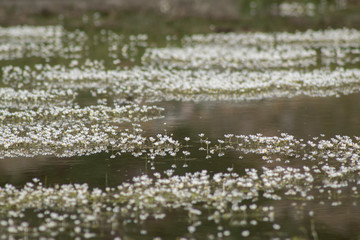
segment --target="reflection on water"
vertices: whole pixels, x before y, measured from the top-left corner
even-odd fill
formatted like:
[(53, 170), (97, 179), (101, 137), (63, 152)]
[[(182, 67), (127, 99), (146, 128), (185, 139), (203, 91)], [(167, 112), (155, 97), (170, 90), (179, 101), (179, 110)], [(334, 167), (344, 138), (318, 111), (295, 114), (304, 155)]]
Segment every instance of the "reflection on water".
[(360, 130), (359, 120), (360, 114), (360, 109), (358, 108), (360, 101), (360, 95), (348, 95), (348, 96), (321, 98), (300, 97), (289, 99), (278, 99), (263, 101), (232, 103), (165, 103), (160, 106), (165, 106), (166, 112), (166, 118), (161, 121), (154, 122), (150, 122), (147, 131), (160, 127), (162, 122), (166, 122), (167, 129), (181, 136), (181, 133), (195, 136), (202, 131), (212, 138), (222, 136), (227, 133), (244, 134), (251, 134), (262, 133), (267, 136), (273, 136), (283, 132), (291, 134), (298, 138), (307, 138), (321, 134), (331, 137), (337, 134), (352, 136)]
[[(173, 134), (175, 139), (182, 139), (187, 135), (195, 142), (199, 141), (198, 133), (204, 133), (206, 137), (213, 141), (227, 133), (242, 134), (246, 135), (260, 133), (266, 136), (277, 136), (283, 132), (293, 135), (297, 138), (307, 139), (324, 134), (329, 138), (338, 135), (354, 136), (360, 131), (360, 111), (358, 107), (360, 102), (360, 94), (346, 96), (322, 98), (300, 97), (288, 99), (277, 99), (266, 101), (261, 101), (229, 103), (214, 102), (210, 103), (172, 102), (161, 103), (157, 105), (165, 108), (165, 118), (148, 122), (143, 125), (145, 135), (154, 135), (165, 131), (169, 134)], [(149, 172), (151, 167), (143, 158), (136, 158), (127, 153), (114, 159), (110, 159), (110, 153), (103, 153), (85, 157), (59, 158), (42, 156), (31, 158), (0, 159), (0, 180), (2, 184), (9, 183), (21, 185), (35, 177), (46, 180), (48, 184), (71, 183), (83, 183), (87, 182), (94, 187), (103, 187), (107, 185), (116, 186), (125, 180), (129, 180), (134, 176)], [(234, 165), (240, 168), (257, 166), (250, 160), (240, 160), (230, 154), (225, 157), (229, 164), (223, 165), (223, 158), (206, 160), (204, 153), (197, 153), (198, 146), (191, 146), (192, 154), (187, 160), (189, 167), (181, 171), (197, 171), (203, 169), (204, 160), (206, 161), (207, 169), (214, 172), (225, 171), (228, 166)], [(168, 156), (155, 160), (156, 171), (161, 171), (169, 168), (174, 163), (178, 164), (180, 171), (184, 160)]]
[[(121, 236), (147, 239), (156, 235), (167, 239), (184, 236), (188, 239), (222, 239), (292, 237), (300, 239), (344, 239), (359, 234), (354, 226), (359, 219), (359, 138), (355, 135), (359, 133), (360, 99), (357, 67), (359, 63), (358, 30), (336, 30), (336, 39), (332, 30), (301, 33), (265, 34), (267, 33), (194, 35), (182, 40), (183, 47), (149, 47), (146, 35), (141, 34), (128, 37), (104, 30), (93, 36), (78, 30), (74, 35), (62, 27), (56, 28), (60, 35), (48, 36), (50, 42), (44, 41), (41, 27), (20, 29), (9, 28), (10, 39), (17, 39), (18, 32), (25, 34), (17, 44), (10, 44), (2, 56), (9, 65), (2, 68), (2, 134), (0, 139), (1, 155), (8, 157), (0, 160), (0, 207), (0, 231), (5, 231), (4, 237), (28, 233), (27, 224), (34, 219), (42, 226), (30, 227), (30, 236), (70, 233), (65, 237), (83, 236), (106, 238)], [(54, 58), (48, 64), (32, 62), (33, 58)], [(38, 41), (32, 46), (26, 36), (33, 33)], [(95, 46), (94, 55), (87, 60), (90, 42)], [(62, 40), (61, 36), (73, 36)], [(158, 106), (145, 106), (150, 103)]]
[[(360, 211), (358, 206), (354, 206), (350, 201), (344, 201), (342, 207), (335, 207), (330, 204), (320, 205), (322, 204), (315, 203), (299, 204), (296, 208), (290, 207), (293, 203), (292, 201), (277, 202), (273, 202), (276, 211), (275, 215), (281, 219), (282, 224), (282, 228), (302, 236), (305, 239), (349, 239), (358, 234), (358, 222), (360, 219)], [(317, 213), (312, 217), (307, 214), (312, 210)], [(311, 230), (313, 227), (314, 231)]]

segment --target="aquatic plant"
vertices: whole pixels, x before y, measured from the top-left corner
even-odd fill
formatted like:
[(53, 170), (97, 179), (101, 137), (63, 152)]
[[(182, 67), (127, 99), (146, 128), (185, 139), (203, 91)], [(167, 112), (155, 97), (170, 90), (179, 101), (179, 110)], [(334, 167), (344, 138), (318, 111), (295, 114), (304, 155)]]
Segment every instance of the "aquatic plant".
[(316, 47), (358, 47), (358, 43), (360, 42), (360, 31), (356, 29), (341, 28), (337, 29), (315, 30), (309, 29), (305, 31), (285, 32), (274, 32), (270, 33), (262, 32), (227, 33), (197, 34), (184, 37), (183, 40), (184, 45), (188, 46), (207, 45), (215, 45), (219, 46), (222, 45), (226, 47), (231, 46), (264, 46), (285, 45)]
[[(327, 205), (335, 208), (345, 201), (351, 200), (355, 204), (359, 203), (358, 184), (360, 139), (342, 136), (326, 139), (322, 136), (306, 141), (284, 133), (279, 136), (267, 137), (260, 135), (236, 135), (233, 139), (227, 138), (224, 148), (230, 145), (246, 154), (250, 152), (279, 159), (275, 164), (256, 169), (247, 167), (242, 175), (240, 169), (228, 168), (228, 172), (209, 173), (205, 170), (176, 176), (174, 168), (161, 173), (154, 171), (152, 176), (144, 175), (135, 177), (129, 182), (125, 182), (116, 187), (103, 189), (90, 189), (87, 184), (67, 184), (50, 187), (44, 186), (37, 178), (18, 189), (8, 184), (0, 188), (1, 221), (0, 228), (3, 236), (31, 237), (52, 236), (76, 236), (90, 238), (104, 234), (114, 237), (126, 237), (129, 233), (125, 229), (133, 228), (145, 235), (152, 230), (146, 227), (148, 222), (160, 222), (174, 211), (188, 219), (186, 228), (182, 230), (179, 237), (202, 236), (201, 225), (215, 224), (218, 229), (207, 234), (229, 236), (239, 227), (243, 237), (251, 236), (264, 237), (260, 231), (251, 231), (251, 225), (268, 224), (276, 236), (276, 231), (288, 237), (277, 220), (276, 201), (289, 201), (295, 209), (302, 203), (309, 203), (310, 208), (301, 211), (309, 212), (310, 216), (317, 214), (316, 208), (312, 209), (313, 205)], [(33, 220), (31, 224), (24, 219), (31, 215)], [(110, 227), (104, 229), (100, 231), (99, 226), (104, 224)], [(264, 199), (272, 200), (267, 204), (263, 204)], [(224, 221), (228, 227), (223, 229)]]
[(58, 56), (65, 57), (78, 58), (82, 55), (78, 55), (84, 50), (84, 44), (87, 38), (84, 32), (78, 30), (73, 32), (67, 31), (61, 26), (13, 26), (11, 27), (0, 27), (0, 60), (10, 60), (22, 58), (37, 57), (47, 59), (51, 57)]
[(71, 105), (78, 93), (72, 91), (71, 89), (67, 90), (61, 90), (53, 89), (49, 91), (39, 90), (33, 89), (35, 90), (15, 90), (12, 88), (0, 88), (0, 108), (15, 109), (22, 109), (22, 110), (26, 109), (37, 108), (41, 106), (45, 106), (45, 105), (49, 107), (54, 106), (60, 106)]
[[(213, 139), (200, 132), (200, 142), (186, 136), (179, 140), (166, 131), (151, 134), (144, 132), (144, 123), (164, 117), (163, 108), (146, 104), (151, 102), (172, 101), (243, 101), (304, 95), (326, 97), (359, 92), (360, 71), (355, 67), (359, 62), (360, 31), (349, 29), (342, 29), (285, 33), (237, 33), (184, 36), (181, 47), (147, 48), (142, 58), (142, 66), (121, 66), (123, 59), (133, 63), (149, 44), (147, 35), (125, 35), (103, 30), (91, 37), (79, 30), (68, 31), (59, 26), (39, 27), (18, 27), (0, 28), (0, 61), (8, 61), (1, 67), (0, 110), (0, 158), (29, 157), (48, 155), (59, 157), (86, 156), (105, 151), (112, 158), (121, 161), (120, 155), (128, 153), (152, 165), (147, 172), (115, 187), (91, 188), (86, 184), (65, 184), (49, 186), (37, 179), (16, 187), (10, 184), (0, 187), (0, 238), (8, 239), (15, 238), (117, 238), (156, 236), (152, 225), (176, 219), (179, 230), (176, 237), (187, 239), (220, 239), (240, 236), (244, 238), (293, 237), (286, 229), (286, 221), (279, 224), (281, 204), (291, 204), (297, 218), (310, 218), (312, 236), (316, 236), (313, 217), (320, 213), (319, 205), (334, 209), (343, 204), (359, 205), (360, 137), (336, 136), (327, 138), (323, 135), (305, 140), (285, 133), (275, 136), (226, 134), (223, 138)], [(240, 168), (233, 164), (224, 167), (227, 171), (189, 171), (194, 156), (205, 163), (227, 158), (230, 154), (245, 162)], [(89, 48), (89, 42), (104, 45), (107, 52), (104, 59), (84, 59)], [(39, 57), (43, 60), (29, 65), (11, 63), (15, 58)], [(170, 169), (160, 173), (155, 167), (168, 155)], [(88, 94), (96, 101), (82, 103), (81, 94)], [(53, 56), (65, 60), (60, 63), (50, 61)], [(261, 224), (262, 231), (253, 230)], [(258, 167), (246, 166), (247, 161)]]
[(303, 68), (307, 69), (317, 67), (333, 65), (340, 66), (344, 66), (350, 64), (359, 63), (359, 47), (360, 31), (353, 29), (333, 29), (318, 31), (308, 30), (304, 32), (298, 31), (294, 33), (284, 32), (265, 33), (259, 32), (252, 33), (200, 34), (183, 37), (183, 47), (151, 48), (147, 49), (142, 59), (145, 64), (155, 66), (163, 66), (172, 68), (193, 69), (212, 69), (216, 68), (223, 69), (241, 70), (246, 69), (253, 70), (276, 69), (296, 69)]
[(105, 70), (94, 68), (70, 68), (62, 66), (41, 66), (38, 71), (30, 68), (8, 67), (3, 67), (3, 82), (11, 86), (17, 85), (27, 79), (27, 87), (36, 86), (40, 89), (46, 89), (50, 86), (61, 89), (72, 89), (74, 94), (80, 90), (91, 91), (92, 96), (112, 98), (116, 102), (122, 103), (131, 99), (135, 102), (145, 101), (150, 102), (174, 100), (181, 101), (197, 101), (232, 100), (240, 101), (266, 99), (264, 98), (292, 97), (300, 95), (317, 96), (336, 96), (343, 94), (358, 93), (360, 72), (356, 69), (337, 68), (333, 70), (327, 68), (308, 71), (301, 70), (297, 71), (279, 70), (249, 71), (245, 70), (239, 71), (197, 70), (182, 70), (148, 67), (144, 68), (136, 67), (129, 70)]
[[(104, 151), (108, 152), (110, 148), (113, 153), (131, 152), (136, 155), (148, 154), (151, 159), (160, 154), (173, 153), (177, 154), (179, 143), (170, 136), (159, 134), (155, 137), (145, 137), (141, 135), (142, 130), (139, 124), (153, 119), (161, 117), (162, 108), (152, 106), (125, 105), (112, 108), (104, 106), (92, 106), (83, 108), (75, 107), (65, 107), (39, 108), (36, 110), (19, 111), (11, 112), (7, 110), (0, 110), (0, 117), (1, 121), (0, 130), (1, 134), (0, 141), (0, 158), (8, 157), (48, 155), (52, 155), (64, 157), (87, 155)], [(132, 128), (128, 129), (124, 123), (132, 124)]]
[(181, 48), (174, 48), (148, 49), (145, 53), (142, 59), (145, 64), (153, 66), (157, 66), (171, 68), (194, 69), (204, 69), (241, 70), (245, 69), (252, 70), (275, 69), (307, 69), (322, 66), (328, 66), (332, 65), (343, 66), (350, 64), (355, 64), (359, 63), (359, 48), (339, 48), (331, 46), (319, 47), (303, 46), (286, 44), (270, 47), (266, 45), (262, 47), (250, 46), (224, 46), (220, 45), (201, 45), (189, 46)]
[(198, 45), (179, 48), (167, 48), (147, 49), (147, 50), (141, 60), (147, 65), (160, 66), (164, 66), (173, 68), (198, 69), (212, 69), (216, 68), (223, 69), (246, 69), (257, 70), (269, 68), (301, 68), (312, 66), (316, 66), (316, 52), (314, 49), (310, 49), (298, 46), (296, 47), (289, 45), (282, 45), (271, 48), (267, 48), (263, 49), (258, 47), (240, 46), (236, 47), (232, 47), (217, 45)]
[(316, 8), (314, 3), (294, 2), (283, 2), (278, 6), (279, 10), (279, 15), (282, 16), (290, 16), (294, 17), (305, 16), (314, 16), (315, 14), (315, 8)]

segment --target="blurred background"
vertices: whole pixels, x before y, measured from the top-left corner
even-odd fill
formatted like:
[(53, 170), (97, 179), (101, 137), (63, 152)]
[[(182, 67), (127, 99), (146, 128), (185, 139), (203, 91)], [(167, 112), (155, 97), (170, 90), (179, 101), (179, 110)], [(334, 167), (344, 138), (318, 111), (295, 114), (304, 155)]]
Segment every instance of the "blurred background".
[[(265, 31), (303, 29), (321, 29), (329, 27), (337, 27), (360, 28), (360, 0), (354, 0), (267, 0), (137, 0), (30, 0), (0, 0), (0, 24), (4, 26), (18, 24), (57, 24), (70, 19), (72, 26), (79, 27), (95, 20), (95, 27), (129, 28), (136, 32), (151, 29), (151, 26), (161, 29), (170, 33), (174, 30), (178, 30), (185, 25), (176, 22), (186, 22), (195, 23), (186, 25), (187, 33), (194, 28), (194, 32), (205, 31), (223, 32), (236, 31), (261, 30)], [(209, 23), (215, 24), (209, 30)]]

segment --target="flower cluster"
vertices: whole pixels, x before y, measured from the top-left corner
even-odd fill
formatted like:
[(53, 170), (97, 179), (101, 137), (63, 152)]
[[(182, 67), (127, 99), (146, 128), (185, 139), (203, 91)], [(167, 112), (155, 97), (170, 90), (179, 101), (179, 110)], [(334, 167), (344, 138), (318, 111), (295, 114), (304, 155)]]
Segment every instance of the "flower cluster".
[(301, 16), (314, 16), (315, 14), (315, 4), (313, 3), (308, 3), (290, 2), (292, 3), (286, 2), (284, 2), (279, 5), (279, 15), (282, 16), (298, 17)]
[(77, 95), (77, 93), (70, 90), (64, 91), (66, 90), (60, 90), (54, 89), (49, 91), (39, 90), (15, 90), (12, 88), (0, 88), (0, 108), (4, 108), (17, 109), (23, 110), (31, 108), (36, 108), (47, 105), (48, 107), (55, 106), (62, 106), (71, 105)]
[[(297, 195), (311, 199), (315, 197), (306, 193), (319, 188), (337, 188), (340, 181), (352, 181), (351, 179), (346, 180), (350, 175), (359, 173), (360, 167), (360, 137), (351, 138), (347, 136), (337, 136), (325, 140), (325, 136), (315, 137), (307, 141), (303, 139), (297, 139), (293, 136), (282, 132), (281, 136), (266, 137), (261, 134), (251, 135), (242, 135), (226, 134), (224, 139), (218, 139), (218, 144), (211, 144), (209, 140), (199, 139), (202, 144), (199, 150), (206, 151), (209, 159), (216, 154), (219, 156), (224, 156), (225, 152), (234, 151), (241, 152), (240, 159), (246, 158), (247, 154), (253, 154), (262, 155), (261, 159), (269, 166), (280, 165), (288, 165), (287, 167), (281, 166), (277, 166), (273, 169), (269, 169), (265, 164), (262, 183), (267, 182), (264, 186), (282, 189), (287, 189), (286, 195)], [(302, 167), (296, 168), (292, 167), (297, 161)]]
[(360, 31), (355, 29), (342, 28), (338, 29), (316, 30), (296, 31), (292, 33), (288, 32), (275, 32), (271, 33), (259, 32), (232, 33), (204, 34), (197, 34), (189, 36), (183, 38), (184, 45), (189, 46), (206, 45), (225, 46), (265, 46), (269, 47), (279, 45), (286, 45), (316, 47), (332, 47), (358, 47), (358, 43), (360, 42)]
[[(335, 208), (350, 199), (356, 205), (359, 201), (359, 194), (357, 190), (360, 183), (358, 177), (360, 162), (360, 139), (356, 137), (338, 136), (328, 139), (323, 135), (308, 140), (298, 139), (291, 135), (283, 133), (279, 136), (267, 137), (260, 134), (254, 135), (241, 135), (227, 134), (217, 142), (223, 146), (213, 145), (201, 135), (201, 144), (210, 144), (207, 150), (212, 154), (217, 151), (239, 151), (246, 155), (251, 154), (262, 155), (261, 161), (266, 160), (269, 165), (259, 169), (253, 168), (237, 169), (233, 167), (226, 172), (210, 173), (206, 170), (180, 175), (174, 174), (174, 169), (165, 170), (163, 174), (154, 171), (152, 176), (144, 175), (135, 177), (129, 182), (125, 182), (115, 187), (102, 190), (97, 188), (91, 189), (86, 184), (62, 185), (46, 188), (37, 178), (20, 189), (8, 184), (0, 188), (0, 228), (3, 236), (29, 236), (34, 237), (49, 236), (82, 237), (89, 238), (99, 236), (99, 224), (107, 224), (106, 233), (114, 237), (131, 237), (133, 233), (125, 231), (131, 225), (139, 233), (145, 235), (152, 231), (151, 227), (146, 227), (148, 222), (162, 222), (173, 211), (183, 215), (186, 220), (179, 225), (184, 237), (203, 237), (202, 225), (215, 224), (215, 231), (205, 231), (213, 237), (230, 236), (235, 229), (240, 229), (243, 237), (253, 236), (264, 237), (261, 232), (251, 230), (253, 226), (260, 225), (264, 226), (269, 225), (273, 232), (281, 231), (281, 225), (276, 222), (276, 201), (292, 201), (292, 205), (297, 208), (298, 204), (307, 203), (311, 206), (315, 205), (315, 209), (310, 209), (309, 214), (311, 218), (319, 205)], [(273, 204), (267, 205), (261, 203), (262, 199), (271, 199)], [(36, 221), (31, 224), (25, 220), (31, 214)], [(229, 222), (230, 228), (223, 228), (224, 221)]]
[[(2, 123), (0, 126), (1, 137), (0, 138), (0, 158), (8, 157), (48, 155), (52, 155), (64, 157), (73, 156), (87, 155), (103, 151), (110, 151), (114, 153), (130, 152), (137, 156), (144, 154), (149, 156), (149, 158), (153, 158), (157, 155), (169, 154), (174, 155), (177, 151), (180, 142), (173, 140), (171, 136), (158, 134), (156, 137), (145, 137), (141, 135), (142, 130), (140, 123), (161, 117), (161, 113), (162, 109), (154, 106), (143, 106), (133, 105), (117, 106), (113, 108), (99, 105), (82, 108), (65, 107), (39, 108), (36, 110), (18, 111), (0, 110), (0, 118)], [(127, 129), (125, 123), (132, 125), (132, 129)]]
[(310, 30), (303, 32), (298, 32), (292, 33), (286, 32), (264, 33), (259, 32), (251, 33), (238, 33), (194, 35), (183, 38), (183, 47), (153, 48), (147, 49), (143, 57), (143, 62), (150, 65), (190, 69), (214, 69), (214, 68), (238, 70), (247, 69), (251, 70), (278, 69), (288, 69), (309, 68), (332, 65), (343, 66), (359, 62), (359, 47), (360, 31), (352, 29), (330, 29), (332, 30), (316, 31)]
[[(145, 68), (135, 67), (129, 70), (106, 70), (88, 67), (82, 68), (67, 68), (63, 66), (44, 66), (40, 65), (38, 70), (30, 68), (8, 67), (3, 67), (3, 83), (16, 87), (27, 78), (27, 86), (36, 86), (40, 89), (47, 89), (51, 86), (60, 89), (60, 96), (67, 89), (74, 94), (68, 94), (69, 98), (73, 98), (78, 90), (90, 91), (93, 97), (111, 98), (116, 102), (121, 103), (128, 102), (130, 98), (134, 102), (139, 102), (143, 100), (150, 102), (169, 100), (196, 101), (221, 100), (235, 100), (239, 101), (281, 97), (291, 97), (300, 95), (317, 96), (336, 96), (340, 94), (348, 94), (358, 92), (360, 71), (356, 69), (337, 68), (333, 70), (326, 68), (309, 71), (299, 70), (287, 71), (289, 70), (239, 71), (201, 70), (192, 71), (150, 67)], [(51, 97), (47, 98), (51, 101)]]
[[(166, 217), (168, 211), (180, 209), (188, 215), (189, 222), (182, 224), (189, 234), (194, 234), (198, 228), (201, 228), (202, 222), (213, 222), (219, 226), (222, 220), (231, 217), (232, 225), (241, 227), (246, 232), (247, 220), (251, 220), (251, 225), (256, 225), (260, 222), (267, 224), (274, 224), (274, 208), (265, 206), (259, 207), (255, 204), (245, 204), (244, 200), (253, 198), (258, 194), (256, 190), (247, 191), (251, 188), (253, 179), (245, 179), (236, 174), (217, 174), (212, 177), (205, 170), (201, 172), (189, 173), (182, 176), (169, 176), (168, 170), (162, 177), (160, 173), (155, 172), (153, 178), (143, 175), (135, 178), (130, 182), (123, 183), (115, 188), (108, 188), (104, 191), (96, 188), (91, 190), (86, 184), (64, 185), (57, 185), (53, 187), (46, 187), (37, 179), (27, 183), (23, 188), (18, 189), (8, 184), (0, 189), (1, 208), (0, 213), (0, 228), (3, 236), (34, 237), (73, 237), (92, 238), (100, 235), (99, 224), (107, 224), (106, 233), (113, 237), (126, 237), (126, 226), (134, 223), (143, 235), (152, 229), (150, 228), (141, 229), (146, 221), (160, 221)], [(230, 235), (231, 231), (219, 227), (214, 234)], [(25, 219), (29, 214), (33, 214), (33, 222), (29, 223)]]
[(84, 44), (87, 37), (84, 32), (79, 31), (71, 32), (66, 31), (62, 26), (15, 26), (11, 27), (0, 27), (0, 60), (9, 60), (33, 57), (40, 57), (46, 59), (50, 57), (59, 56), (67, 58), (79, 57), (79, 55), (84, 49)]
[[(48, 155), (59, 157), (81, 156), (104, 152), (111, 153), (111, 158), (127, 153), (146, 159), (152, 166), (147, 175), (140, 175), (116, 187), (103, 189), (90, 189), (87, 184), (70, 184), (45, 186), (37, 179), (18, 188), (8, 184), (0, 188), (0, 238), (93, 238), (106, 236), (113, 239), (136, 238), (154, 231), (150, 224), (170, 220), (173, 213), (183, 216), (176, 225), (182, 233), (178, 237), (220, 239), (231, 236), (235, 230), (243, 237), (267, 238), (266, 231), (252, 231), (258, 224), (276, 233), (283, 228), (276, 221), (276, 204), (283, 200), (302, 207), (313, 204), (336, 207), (348, 201), (355, 205), (359, 203), (360, 137), (336, 136), (327, 140), (323, 135), (304, 141), (286, 133), (276, 136), (226, 134), (224, 138), (212, 140), (199, 133), (200, 143), (185, 137), (183, 144), (165, 131), (151, 136), (143, 131), (143, 123), (163, 117), (163, 108), (144, 105), (148, 102), (163, 101), (254, 100), (302, 95), (327, 96), (360, 92), (360, 71), (346, 66), (359, 64), (360, 31), (347, 29), (285, 33), (240, 33), (197, 35), (184, 37), (181, 48), (169, 47), (147, 49), (142, 59), (142, 67), (108, 69), (103, 61), (78, 59), (87, 48), (87, 35), (80, 31), (68, 32), (61, 27), (24, 27), (0, 28), (0, 60), (12, 60), (16, 58), (39, 57), (46, 59), (55, 56), (73, 59), (67, 65), (41, 64), (2, 67), (0, 95), (0, 158), (25, 157)], [(239, 161), (250, 161), (257, 167), (228, 167), (227, 172), (197, 171), (178, 174), (176, 158), (170, 168), (162, 173), (156, 172), (154, 159), (166, 156), (175, 156), (180, 152), (185, 160), (184, 168), (193, 163), (186, 156), (204, 156), (204, 162), (230, 154), (239, 155)], [(123, 58), (131, 60), (140, 53), (139, 49), (148, 46), (147, 35), (125, 36), (109, 31), (102, 31), (91, 40), (108, 43), (107, 52), (114, 66), (120, 64)], [(83, 93), (90, 95), (98, 104), (80, 102)], [(308, 213), (310, 217), (316, 212), (315, 208)], [(215, 227), (208, 231), (211, 224)], [(287, 233), (278, 233), (282, 237)]]

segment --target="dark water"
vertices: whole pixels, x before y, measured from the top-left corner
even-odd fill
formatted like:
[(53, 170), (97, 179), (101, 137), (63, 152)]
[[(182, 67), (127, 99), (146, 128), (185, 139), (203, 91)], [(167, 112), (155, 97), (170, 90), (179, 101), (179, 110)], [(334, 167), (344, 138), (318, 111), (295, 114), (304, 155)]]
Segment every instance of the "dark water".
[[(350, 136), (357, 135), (360, 131), (360, 94), (347, 95), (349, 96), (320, 98), (302, 97), (251, 102), (228, 103), (220, 102), (193, 103), (171, 102), (158, 104), (166, 109), (165, 118), (144, 124), (145, 134), (153, 135), (161, 132), (172, 133), (175, 139), (182, 139), (186, 136), (191, 138), (191, 145), (187, 147), (193, 154), (186, 159), (181, 156), (157, 158), (152, 165), (156, 168), (151, 170), (151, 164), (143, 158), (136, 158), (129, 154), (124, 154), (113, 159), (110, 158), (111, 153), (102, 153), (86, 157), (59, 158), (47, 157), (4, 159), (0, 160), (0, 177), (1, 185), (9, 183), (19, 187), (35, 177), (40, 179), (46, 185), (51, 186), (64, 183), (87, 183), (92, 187), (104, 188), (108, 186), (116, 186), (125, 181), (130, 181), (132, 177), (155, 172), (161, 172), (176, 165), (175, 173), (180, 175), (189, 172), (201, 171), (206, 168), (210, 173), (225, 172), (228, 167), (233, 167), (235, 171), (241, 173), (244, 168), (261, 168), (263, 163), (258, 161), (256, 156), (248, 155), (243, 159), (239, 159), (237, 154), (231, 152), (222, 157), (215, 156), (210, 159), (205, 159), (205, 153), (196, 150), (200, 146), (198, 134), (203, 132), (207, 138), (214, 142), (219, 138), (228, 133), (241, 134), (252, 134), (261, 133), (266, 136), (275, 136), (283, 132), (291, 134), (298, 138), (308, 139), (323, 134), (330, 138), (337, 134)], [(267, 200), (260, 200), (258, 204), (275, 206), (276, 221), (280, 223), (285, 235), (299, 236), (299, 239), (316, 239), (311, 229), (315, 223), (318, 239), (351, 239), (358, 234), (358, 223), (360, 219), (360, 211), (358, 206), (353, 206), (350, 200), (343, 202), (341, 207), (335, 208), (328, 203), (324, 205), (308, 202), (302, 206), (300, 201), (298, 207), (290, 207), (292, 200), (277, 201)], [(187, 216), (180, 212), (169, 212), (166, 220), (148, 221), (145, 226), (148, 231), (147, 236), (139, 236), (137, 230), (128, 227), (125, 233), (138, 239), (148, 239), (148, 236), (163, 236), (167, 239), (174, 239), (181, 233), (186, 232)], [(273, 235), (271, 227), (261, 222), (257, 226), (247, 227), (252, 232), (262, 231), (261, 237), (271, 238)], [(207, 223), (197, 229), (196, 236), (203, 236), (212, 231), (218, 226)], [(239, 239), (241, 235), (241, 228), (230, 227), (233, 236), (228, 239)], [(297, 210), (305, 213), (308, 209), (316, 212), (316, 218), (305, 216), (299, 217)], [(181, 167), (185, 163), (189, 164), (187, 168)], [(224, 226), (228, 226), (225, 220)]]
[[(247, 135), (261, 133), (265, 136), (277, 136), (281, 133), (289, 133), (299, 139), (309, 139), (324, 133), (327, 139), (336, 135), (347, 136), (357, 136), (360, 131), (360, 94), (347, 95), (349, 96), (317, 98), (302, 96), (294, 98), (276, 99), (263, 101), (243, 102), (205, 102), (201, 103), (183, 102), (169, 102), (156, 104), (165, 108), (164, 118), (143, 124), (145, 135), (155, 135), (159, 133), (173, 134), (175, 139), (183, 139), (190, 136), (192, 145), (188, 148), (195, 150), (187, 160), (189, 167), (185, 171), (195, 171), (203, 169), (206, 163), (206, 169), (216, 172), (224, 171), (228, 167), (234, 164), (240, 168), (250, 167), (251, 161), (239, 160), (236, 156), (227, 155), (220, 160), (216, 159), (206, 160), (205, 153), (196, 151), (200, 133), (204, 133), (206, 138), (213, 142), (229, 133)], [(129, 180), (134, 176), (150, 172), (150, 165), (142, 158), (136, 158), (129, 154), (118, 156), (114, 159), (110, 158), (111, 153), (101, 153), (95, 155), (84, 157), (58, 158), (49, 156), (41, 156), (34, 158), (13, 158), (0, 160), (0, 174), (1, 184), (10, 183), (19, 186), (35, 177), (47, 182), (49, 185), (65, 183), (88, 183), (93, 187), (116, 186), (125, 180)], [(156, 159), (155, 164), (156, 171), (168, 169), (174, 163), (179, 165), (180, 169), (184, 160), (179, 157), (168, 157)], [(222, 161), (226, 158), (227, 165)]]
[[(174, 169), (174, 174), (181, 175), (206, 169), (211, 174), (226, 172), (230, 166), (239, 174), (243, 174), (245, 168), (261, 169), (265, 163), (255, 154), (242, 154), (233, 150), (227, 150), (224, 156), (213, 155), (210, 159), (206, 158), (206, 152), (198, 150), (202, 145), (199, 134), (204, 132), (205, 138), (215, 143), (227, 133), (248, 135), (261, 133), (265, 136), (278, 136), (282, 133), (292, 134), (297, 139), (307, 140), (324, 133), (326, 140), (336, 136), (360, 136), (360, 93), (337, 97), (316, 97), (300, 96), (292, 98), (283, 98), (244, 102), (162, 102), (154, 104), (165, 109), (163, 118), (143, 123), (142, 127), (146, 136), (153, 136), (160, 133), (172, 134), (174, 139), (183, 141), (184, 137), (190, 137), (189, 144), (180, 149), (190, 151), (192, 155), (185, 157), (181, 152), (174, 156), (157, 157), (153, 162), (141, 157), (136, 158), (129, 153), (111, 159), (112, 151), (85, 156), (62, 158), (50, 156), (39, 156), (31, 158), (20, 157), (0, 159), (0, 186), (12, 184), (19, 188), (34, 178), (38, 178), (46, 186), (52, 187), (57, 184), (78, 183), (87, 183), (91, 188), (115, 187), (126, 181), (130, 182), (133, 177), (145, 174), (151, 175), (155, 172), (162, 172), (168, 169)], [(274, 206), (276, 222), (281, 225), (281, 230), (275, 234), (271, 224), (259, 221), (257, 225), (247, 224), (246, 228), (254, 235), (252, 239), (299, 239), (358, 239), (360, 235), (359, 227), (360, 210), (357, 199), (351, 199), (350, 194), (345, 193), (341, 206), (332, 206), (332, 199), (324, 200), (324, 205), (313, 201), (303, 201), (291, 198), (279, 201), (260, 198), (255, 201), (260, 206)], [(184, 209), (167, 211), (165, 220), (149, 220), (140, 227), (148, 230), (147, 236), (139, 234), (139, 227), (130, 225), (123, 228), (122, 234), (130, 239), (151, 239), (156, 236), (160, 236), (164, 239), (175, 239), (188, 233), (187, 227), (190, 221)], [(224, 219), (218, 224), (202, 219), (206, 223), (199, 227), (191, 238), (203, 239), (210, 233), (220, 232), (219, 225), (231, 231), (231, 236), (224, 239), (241, 239), (243, 228), (229, 224), (230, 219)], [(99, 43), (90, 43), (90, 50), (85, 55), (97, 59), (104, 59), (105, 67), (113, 68), (117, 67), (108, 56), (107, 44)], [(132, 60), (122, 57), (120, 67), (140, 65), (144, 47), (139, 47)], [(3, 61), (3, 65), (32, 65), (46, 60), (31, 58)], [(86, 91), (76, 99), (81, 106), (96, 104), (96, 99)], [(70, 59), (53, 58), (51, 64), (68, 64)], [(101, 231), (103, 235), (99, 235), (98, 239), (111, 239), (106, 226)], [(154, 46), (166, 46), (164, 38), (159, 42), (154, 38)], [(309, 211), (316, 212), (315, 217), (309, 217)], [(179, 41), (174, 41), (173, 45), (179, 45)], [(250, 200), (244, 204), (251, 204)], [(216, 240), (224, 237), (215, 237)], [(80, 64), (85, 59), (80, 59)]]

